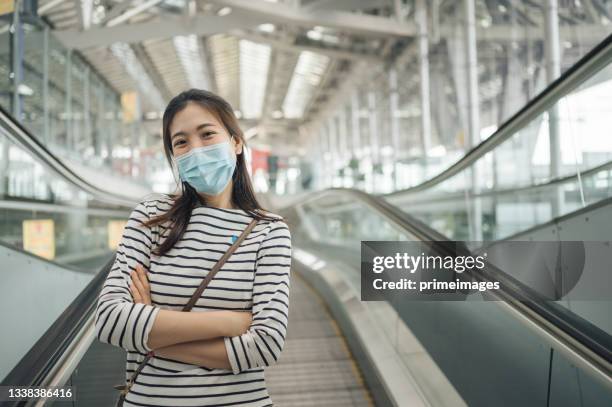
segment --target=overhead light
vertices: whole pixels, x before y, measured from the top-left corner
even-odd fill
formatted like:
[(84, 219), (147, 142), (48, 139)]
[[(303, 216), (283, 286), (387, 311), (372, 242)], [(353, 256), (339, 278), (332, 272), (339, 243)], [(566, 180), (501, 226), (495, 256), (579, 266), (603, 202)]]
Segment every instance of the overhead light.
[(196, 35), (192, 34), (193, 35), (181, 36), (177, 36), (173, 37), (173, 42), (182, 66), (187, 75), (189, 85), (193, 88), (204, 89), (209, 89), (210, 87), (204, 64), (202, 62), (203, 59)]
[(91, 19), (91, 23), (96, 25), (101, 23), (104, 19), (106, 15), (106, 10), (104, 6), (102, 5), (95, 5), (93, 9)]
[(269, 32), (270, 33), (275, 31), (275, 25), (270, 23), (263, 23), (265, 24), (261, 24), (258, 26), (258, 30), (265, 32)]
[(231, 7), (226, 7), (228, 6), (224, 7), (223, 7), (217, 11), (217, 15), (222, 17), (230, 14), (232, 11)]
[(108, 21), (105, 25), (107, 27), (112, 27), (129, 21), (133, 17), (139, 14), (148, 10), (162, 2), (162, 0), (148, 0), (129, 9), (123, 13), (119, 15)]
[(307, 37), (313, 40), (321, 40), (323, 36), (323, 35), (320, 31), (310, 30), (306, 33)]
[(30, 96), (34, 94), (34, 92), (32, 88), (22, 83), (20, 84), (19, 84), (17, 88), (18, 94), (26, 96)]
[(283, 112), (279, 110), (276, 110), (272, 113), (272, 117), (275, 119), (280, 119), (284, 117), (284, 116)]
[(93, 0), (82, 0), (80, 1), (81, 5), (81, 9), (82, 21), (83, 29), (86, 30), (90, 28), (91, 24), (91, 22), (92, 12), (94, 8), (94, 4)]
[(270, 62), (271, 48), (269, 45), (261, 44), (246, 40), (240, 40), (239, 46), (240, 52), (240, 104), (241, 110), (245, 119), (255, 119), (261, 117), (267, 82), (268, 72)]
[(292, 76), (287, 93), (283, 102), (282, 109), (286, 118), (301, 118), (306, 107), (327, 68), (329, 61), (329, 57), (309, 51), (302, 51), (300, 55)]
[(340, 40), (338, 36), (321, 32), (311, 30), (307, 32), (307, 37), (313, 40), (326, 42), (334, 44), (338, 44)]
[(240, 57), (239, 38), (224, 34), (216, 34), (206, 39), (207, 45), (207, 49), (211, 54), (212, 71), (215, 79), (217, 93), (224, 96), (234, 109), (240, 108), (240, 95), (239, 91), (240, 75), (240, 65), (238, 62)]
[(144, 117), (145, 115), (145, 119), (150, 120), (155, 120), (160, 119), (163, 115), (163, 113), (162, 112), (150, 111), (149, 112), (145, 112)]

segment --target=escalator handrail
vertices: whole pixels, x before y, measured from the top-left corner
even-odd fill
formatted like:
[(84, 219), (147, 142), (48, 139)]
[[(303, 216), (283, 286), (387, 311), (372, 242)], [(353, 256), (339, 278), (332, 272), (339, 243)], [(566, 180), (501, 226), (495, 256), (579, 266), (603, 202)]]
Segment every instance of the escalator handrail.
[(21, 147), (24, 148), (46, 166), (68, 182), (74, 185), (79, 189), (87, 192), (100, 201), (129, 208), (133, 208), (137, 202), (132, 198), (101, 189), (87, 181), (76, 173), (54, 154), (24, 126), (15, 119), (4, 107), (0, 106), (0, 129), (8, 138)]
[[(509, 275), (494, 267), (489, 267), (493, 272), (497, 274), (495, 280), (502, 282), (501, 298), (506, 304), (540, 329), (553, 337), (588, 366), (597, 377), (605, 378), (607, 386), (612, 386), (612, 336), (590, 322), (551, 301), (545, 301), (533, 290)], [(430, 241), (439, 246), (450, 241), (447, 237), (378, 196), (368, 194), (360, 190), (344, 188), (332, 188), (315, 192), (296, 206), (302, 206), (328, 195), (343, 194), (355, 200), (360, 201), (376, 211), (402, 229), (424, 241)], [(474, 275), (478, 278), (488, 278), (478, 275)]]
[(529, 102), (521, 109), (507, 120), (489, 137), (467, 152), (464, 156), (441, 172), (420, 184), (401, 190), (379, 195), (386, 197), (393, 197), (404, 194), (409, 194), (426, 190), (438, 185), (467, 168), (479, 159), (513, 136), (538, 116), (549, 110), (551, 106), (609, 64), (612, 59), (612, 33), (602, 41)]
[[(88, 284), (84, 289), (71, 303), (2, 381), (0, 385), (7, 386), (33, 387), (46, 385), (47, 378), (70, 345), (75, 339), (95, 310), (98, 295), (115, 260), (113, 256)], [(13, 405), (18, 405), (18, 401)]]
[[(469, 195), (470, 198), (482, 198), (486, 197), (520, 193), (549, 188), (553, 186), (569, 183), (578, 179), (588, 177), (601, 171), (612, 168), (612, 160), (589, 169), (572, 174), (555, 178), (546, 182), (523, 186), (500, 189), (491, 189), (474, 194)], [(419, 195), (420, 199), (414, 200), (410, 200), (411, 203), (419, 203), (422, 201), (429, 203), (434, 202), (457, 200), (459, 198), (463, 199), (466, 196), (463, 190), (458, 192), (444, 192), (434, 195)], [(401, 197), (394, 196), (392, 202), (396, 202), (401, 201)], [(390, 199), (389, 195), (383, 198)]]

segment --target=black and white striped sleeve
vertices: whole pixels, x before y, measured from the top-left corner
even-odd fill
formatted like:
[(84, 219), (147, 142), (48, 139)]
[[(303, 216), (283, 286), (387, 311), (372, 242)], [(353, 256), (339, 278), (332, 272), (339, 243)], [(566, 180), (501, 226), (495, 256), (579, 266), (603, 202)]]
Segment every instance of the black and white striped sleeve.
[(253, 297), (252, 322), (248, 331), (241, 335), (230, 337), (224, 337), (225, 345), (232, 372), (238, 374), (243, 371), (259, 367), (266, 367), (272, 365), (278, 361), (284, 345), (288, 322), (290, 278), (291, 258), (291, 237), (289, 229), (285, 222), (279, 220), (272, 223), (270, 230), (261, 245), (257, 255), (253, 289)]
[(150, 253), (152, 245), (152, 233), (150, 228), (144, 226), (143, 222), (149, 218), (149, 214), (146, 201), (142, 201), (133, 210), (124, 229), (123, 234), (118, 246), (114, 263), (108, 275), (98, 298), (95, 320), (95, 329), (98, 340), (124, 349), (128, 351), (148, 352), (153, 350), (147, 346), (148, 336), (159, 308), (149, 305), (134, 303), (129, 287), (131, 280), (130, 274), (138, 262), (148, 271), (150, 264)]

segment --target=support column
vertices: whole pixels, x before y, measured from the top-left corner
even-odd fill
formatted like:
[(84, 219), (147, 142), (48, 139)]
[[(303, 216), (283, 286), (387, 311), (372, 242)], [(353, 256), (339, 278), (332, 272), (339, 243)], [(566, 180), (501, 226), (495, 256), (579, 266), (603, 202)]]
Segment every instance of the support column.
[(326, 188), (327, 176), (328, 172), (327, 171), (328, 162), (326, 157), (327, 147), (327, 143), (325, 130), (324, 126), (320, 126), (318, 130), (318, 144), (315, 151), (318, 152), (317, 159), (322, 161), (321, 165), (314, 165), (313, 167), (315, 171), (316, 177), (316, 189), (322, 189)]
[[(84, 148), (91, 146), (93, 146), (95, 151), (94, 141), (92, 135), (92, 131), (90, 109), (91, 105), (90, 100), (90, 71), (89, 67), (85, 67), (84, 79), (83, 84), (83, 112), (84, 110), (83, 118)], [(84, 151), (79, 151), (79, 155), (83, 156)]]
[(21, 2), (16, 1), (14, 7), (12, 27), (10, 29), (10, 44), (11, 48), (10, 50), (11, 66), (12, 70), (11, 74), (13, 87), (12, 90), (12, 113), (16, 120), (21, 122), (22, 106), (22, 99), (19, 93), (19, 88), (23, 80), (24, 39), (24, 33), (21, 21)]
[(327, 187), (333, 187), (335, 175), (335, 136), (333, 132), (333, 129), (329, 120), (327, 118), (325, 127), (328, 140), (329, 151), (328, 166), (328, 178)]
[(361, 145), (360, 122), (360, 115), (359, 108), (360, 110), (359, 102), (358, 93), (355, 89), (352, 94), (351, 99), (351, 115), (353, 148), (352, 149), (354, 157), (359, 158), (361, 157)]
[(71, 75), (72, 63), (72, 50), (68, 49), (66, 53), (66, 83), (65, 106), (66, 128), (66, 144), (65, 148), (69, 151), (74, 148), (74, 141), (72, 136), (73, 132), (72, 120), (72, 79)]
[(49, 115), (50, 117), (49, 108), (49, 39), (50, 31), (49, 27), (45, 27), (43, 31), (43, 123), (44, 129), (42, 137), (43, 144), (48, 146), (50, 141), (50, 134)]
[(395, 68), (391, 68), (388, 73), (389, 87), (389, 114), (391, 138), (393, 149), (393, 153), (392, 157), (393, 161), (393, 190), (397, 190), (399, 188), (400, 182), (398, 175), (398, 165), (397, 163), (400, 158), (400, 127), (398, 114), (397, 114), (399, 102), (397, 76), (397, 72)]
[(348, 162), (347, 157), (350, 156), (348, 148), (347, 133), (348, 133), (347, 124), (346, 107), (343, 105), (340, 109), (338, 116), (338, 126), (337, 126), (339, 137), (339, 161), (343, 169), (342, 186), (345, 187), (346, 175), (346, 169), (348, 166)]
[(336, 172), (337, 148), (337, 135), (333, 123), (333, 119), (328, 118), (326, 122), (326, 126), (329, 145), (330, 156), (329, 161), (329, 187), (334, 187)]
[[(18, 92), (18, 85), (20, 82), (20, 77), (18, 74), (20, 71), (21, 62), (18, 51), (20, 43), (19, 40), (20, 25), (19, 16), (19, 9), (20, 3), (16, 1), (14, 9), (12, 25), (10, 26), (9, 30), (9, 58), (11, 71), (9, 75), (12, 85), (12, 92), (10, 98), (11, 111), (19, 121), (20, 107), (20, 98)], [(9, 156), (10, 142), (7, 137), (0, 138), (0, 197), (4, 197), (8, 196), (9, 190), (9, 175), (10, 167)]]
[[(466, 50), (468, 98), (468, 146), (470, 149), (476, 146), (480, 141), (479, 105), (478, 84), (477, 49), (477, 45), (475, 15), (475, 0), (464, 0), (465, 22), (465, 40)], [(470, 229), (470, 240), (479, 241), (483, 240), (482, 229), (482, 204), (481, 199), (473, 197), (481, 192), (479, 183), (480, 179), (479, 172), (480, 161), (472, 164), (470, 177), (471, 191), (473, 198), (468, 203), (468, 211), (472, 212), (469, 217)]]
[(103, 132), (106, 145), (107, 157), (104, 164), (109, 168), (113, 169), (113, 148), (116, 137), (116, 133), (115, 122), (116, 118), (114, 101), (107, 88), (105, 86), (104, 93), (104, 125), (104, 132)]
[(348, 151), (347, 134), (348, 132), (346, 122), (346, 114), (344, 106), (339, 109), (338, 116), (333, 120), (337, 121), (336, 127), (338, 134), (338, 156), (339, 160), (344, 164), (346, 160), (347, 152)]
[(375, 95), (373, 91), (368, 91), (368, 117), (370, 138), (371, 154), (373, 162), (378, 162), (379, 158), (379, 146), (378, 123), (376, 109), (376, 102)]
[[(102, 158), (103, 141), (103, 134), (106, 130), (104, 124), (104, 116), (105, 112), (104, 107), (104, 103), (103, 84), (98, 80), (95, 87), (95, 95), (97, 102), (97, 113), (93, 127), (93, 133), (95, 136), (95, 142), (94, 155)], [(102, 165), (104, 165), (103, 159), (101, 159)]]
[(110, 101), (108, 108), (110, 112), (109, 119), (109, 128), (112, 130), (108, 134), (107, 142), (109, 154), (109, 164), (111, 168), (115, 168), (115, 163), (114, 150), (115, 146), (120, 146), (120, 144), (122, 137), (121, 129), (118, 125), (118, 113), (116, 109), (118, 109), (118, 104), (111, 94)]
[(468, 102), (468, 145), (471, 149), (480, 142), (479, 132), (480, 128), (478, 84), (477, 47), (475, 15), (475, 0), (464, 0), (465, 12), (465, 30), (466, 54), (467, 70)]
[(427, 159), (431, 146), (431, 111), (429, 63), (429, 49), (427, 21), (427, 8), (424, 0), (416, 0), (416, 10), (415, 15), (418, 35), (419, 53), (420, 86), (421, 108), (421, 131), (423, 155), (423, 164), (427, 166)]
[[(547, 84), (551, 83), (560, 76), (560, 46), (559, 29), (558, 6), (557, 0), (546, 0), (545, 15), (545, 39), (546, 77)], [(560, 177), (561, 161), (561, 152), (559, 134), (559, 113), (558, 106), (556, 103), (548, 112), (549, 142), (550, 168), (550, 179)], [(563, 196), (561, 190), (557, 189), (551, 204), (552, 217), (558, 217), (562, 211), (563, 201)]]
[(376, 100), (374, 90), (368, 90), (368, 105), (369, 127), (370, 138), (371, 154), (370, 154), (372, 165), (372, 173), (370, 179), (371, 182), (370, 187), (370, 192), (375, 193), (377, 192), (375, 188), (377, 184), (376, 179), (380, 174), (373, 169), (380, 165), (379, 145), (378, 120), (376, 109)]

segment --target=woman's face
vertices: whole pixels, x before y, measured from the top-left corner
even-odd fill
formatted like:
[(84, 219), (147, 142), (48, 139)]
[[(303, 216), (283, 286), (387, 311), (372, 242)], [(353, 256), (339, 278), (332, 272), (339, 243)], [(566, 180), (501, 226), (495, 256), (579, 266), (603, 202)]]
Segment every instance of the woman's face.
[(231, 137), (226, 129), (216, 116), (200, 105), (190, 101), (183, 109), (176, 113), (169, 126), (173, 156), (176, 158), (188, 152), (192, 149), (228, 141), (229, 140), (235, 155), (242, 153), (242, 141), (237, 137)]

